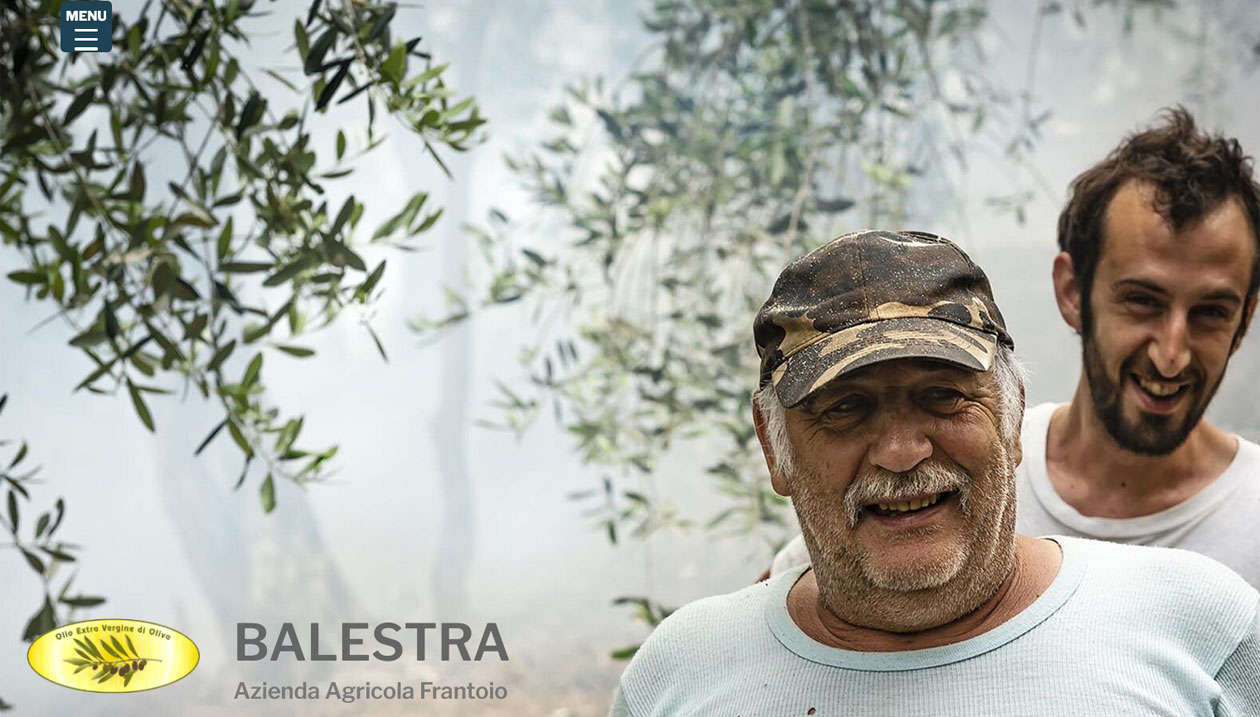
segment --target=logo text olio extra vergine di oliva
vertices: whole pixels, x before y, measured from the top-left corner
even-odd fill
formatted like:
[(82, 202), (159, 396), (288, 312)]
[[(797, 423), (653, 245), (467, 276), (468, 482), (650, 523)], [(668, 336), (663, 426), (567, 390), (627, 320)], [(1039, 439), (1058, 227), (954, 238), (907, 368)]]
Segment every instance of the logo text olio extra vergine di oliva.
[(193, 641), (178, 631), (163, 625), (132, 619), (98, 619), (67, 624), (46, 633), (33, 642), (27, 652), (28, 663), (41, 676), (59, 685), (82, 691), (115, 693), (136, 692), (166, 686), (187, 676), (199, 663), (200, 653)]

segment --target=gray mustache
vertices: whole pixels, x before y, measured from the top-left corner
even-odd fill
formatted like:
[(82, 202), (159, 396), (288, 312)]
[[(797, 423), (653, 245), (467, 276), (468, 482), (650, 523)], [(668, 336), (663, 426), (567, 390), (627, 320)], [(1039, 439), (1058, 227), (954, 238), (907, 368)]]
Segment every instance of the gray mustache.
[(957, 492), (962, 510), (967, 513), (971, 491), (971, 476), (961, 469), (938, 463), (925, 463), (909, 471), (900, 473), (879, 469), (857, 479), (847, 489), (844, 498), (844, 513), (850, 528), (854, 528), (863, 516), (863, 510), (866, 505), (892, 496), (925, 493)]

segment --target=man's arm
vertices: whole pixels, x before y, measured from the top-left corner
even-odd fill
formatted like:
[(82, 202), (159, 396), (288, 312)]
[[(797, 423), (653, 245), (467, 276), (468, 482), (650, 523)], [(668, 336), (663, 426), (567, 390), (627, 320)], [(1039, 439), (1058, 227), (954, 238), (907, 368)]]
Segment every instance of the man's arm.
[(1242, 640), (1217, 673), (1216, 679), (1222, 690), (1221, 698), (1215, 709), (1216, 717), (1241, 717), (1260, 715), (1260, 606), (1259, 604), (1249, 634)]

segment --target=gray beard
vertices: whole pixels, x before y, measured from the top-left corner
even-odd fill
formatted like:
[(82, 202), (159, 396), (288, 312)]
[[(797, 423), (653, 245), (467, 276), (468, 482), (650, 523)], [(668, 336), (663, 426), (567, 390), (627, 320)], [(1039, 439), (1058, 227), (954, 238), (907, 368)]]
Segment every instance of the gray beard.
[[(905, 473), (874, 472), (851, 483), (842, 499), (845, 529), (837, 519), (834, 499), (812, 493), (811, 486), (822, 485), (814, 476), (792, 481), (793, 500), (813, 565), (822, 603), (835, 616), (851, 624), (894, 632), (915, 632), (948, 623), (972, 611), (994, 594), (1013, 568), (1015, 523), (1014, 467), (1008, 448), (1001, 444), (986, 472), (1000, 471), (991, 496), (974, 494), (973, 479), (959, 468), (935, 464), (924, 465)], [(976, 532), (954, 559), (943, 565), (929, 565), (920, 570), (883, 573), (867, 553), (848, 542), (853, 529), (864, 517), (861, 508), (872, 500), (890, 495), (955, 491), (965, 523)], [(924, 529), (923, 537), (930, 538), (941, 529), (935, 526)], [(993, 517), (976, 524), (976, 515)]]

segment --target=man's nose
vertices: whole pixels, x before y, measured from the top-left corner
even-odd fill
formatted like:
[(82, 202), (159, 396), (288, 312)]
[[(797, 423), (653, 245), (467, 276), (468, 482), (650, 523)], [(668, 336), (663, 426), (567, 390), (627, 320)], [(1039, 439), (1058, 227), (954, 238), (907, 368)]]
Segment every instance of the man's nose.
[(1148, 356), (1161, 375), (1166, 378), (1176, 377), (1188, 366), (1191, 360), (1190, 340), (1186, 318), (1181, 312), (1169, 312), (1148, 347)]
[(933, 447), (920, 422), (895, 414), (883, 419), (877, 428), (878, 433), (868, 453), (868, 460), (872, 466), (898, 473), (909, 471), (932, 455)]

